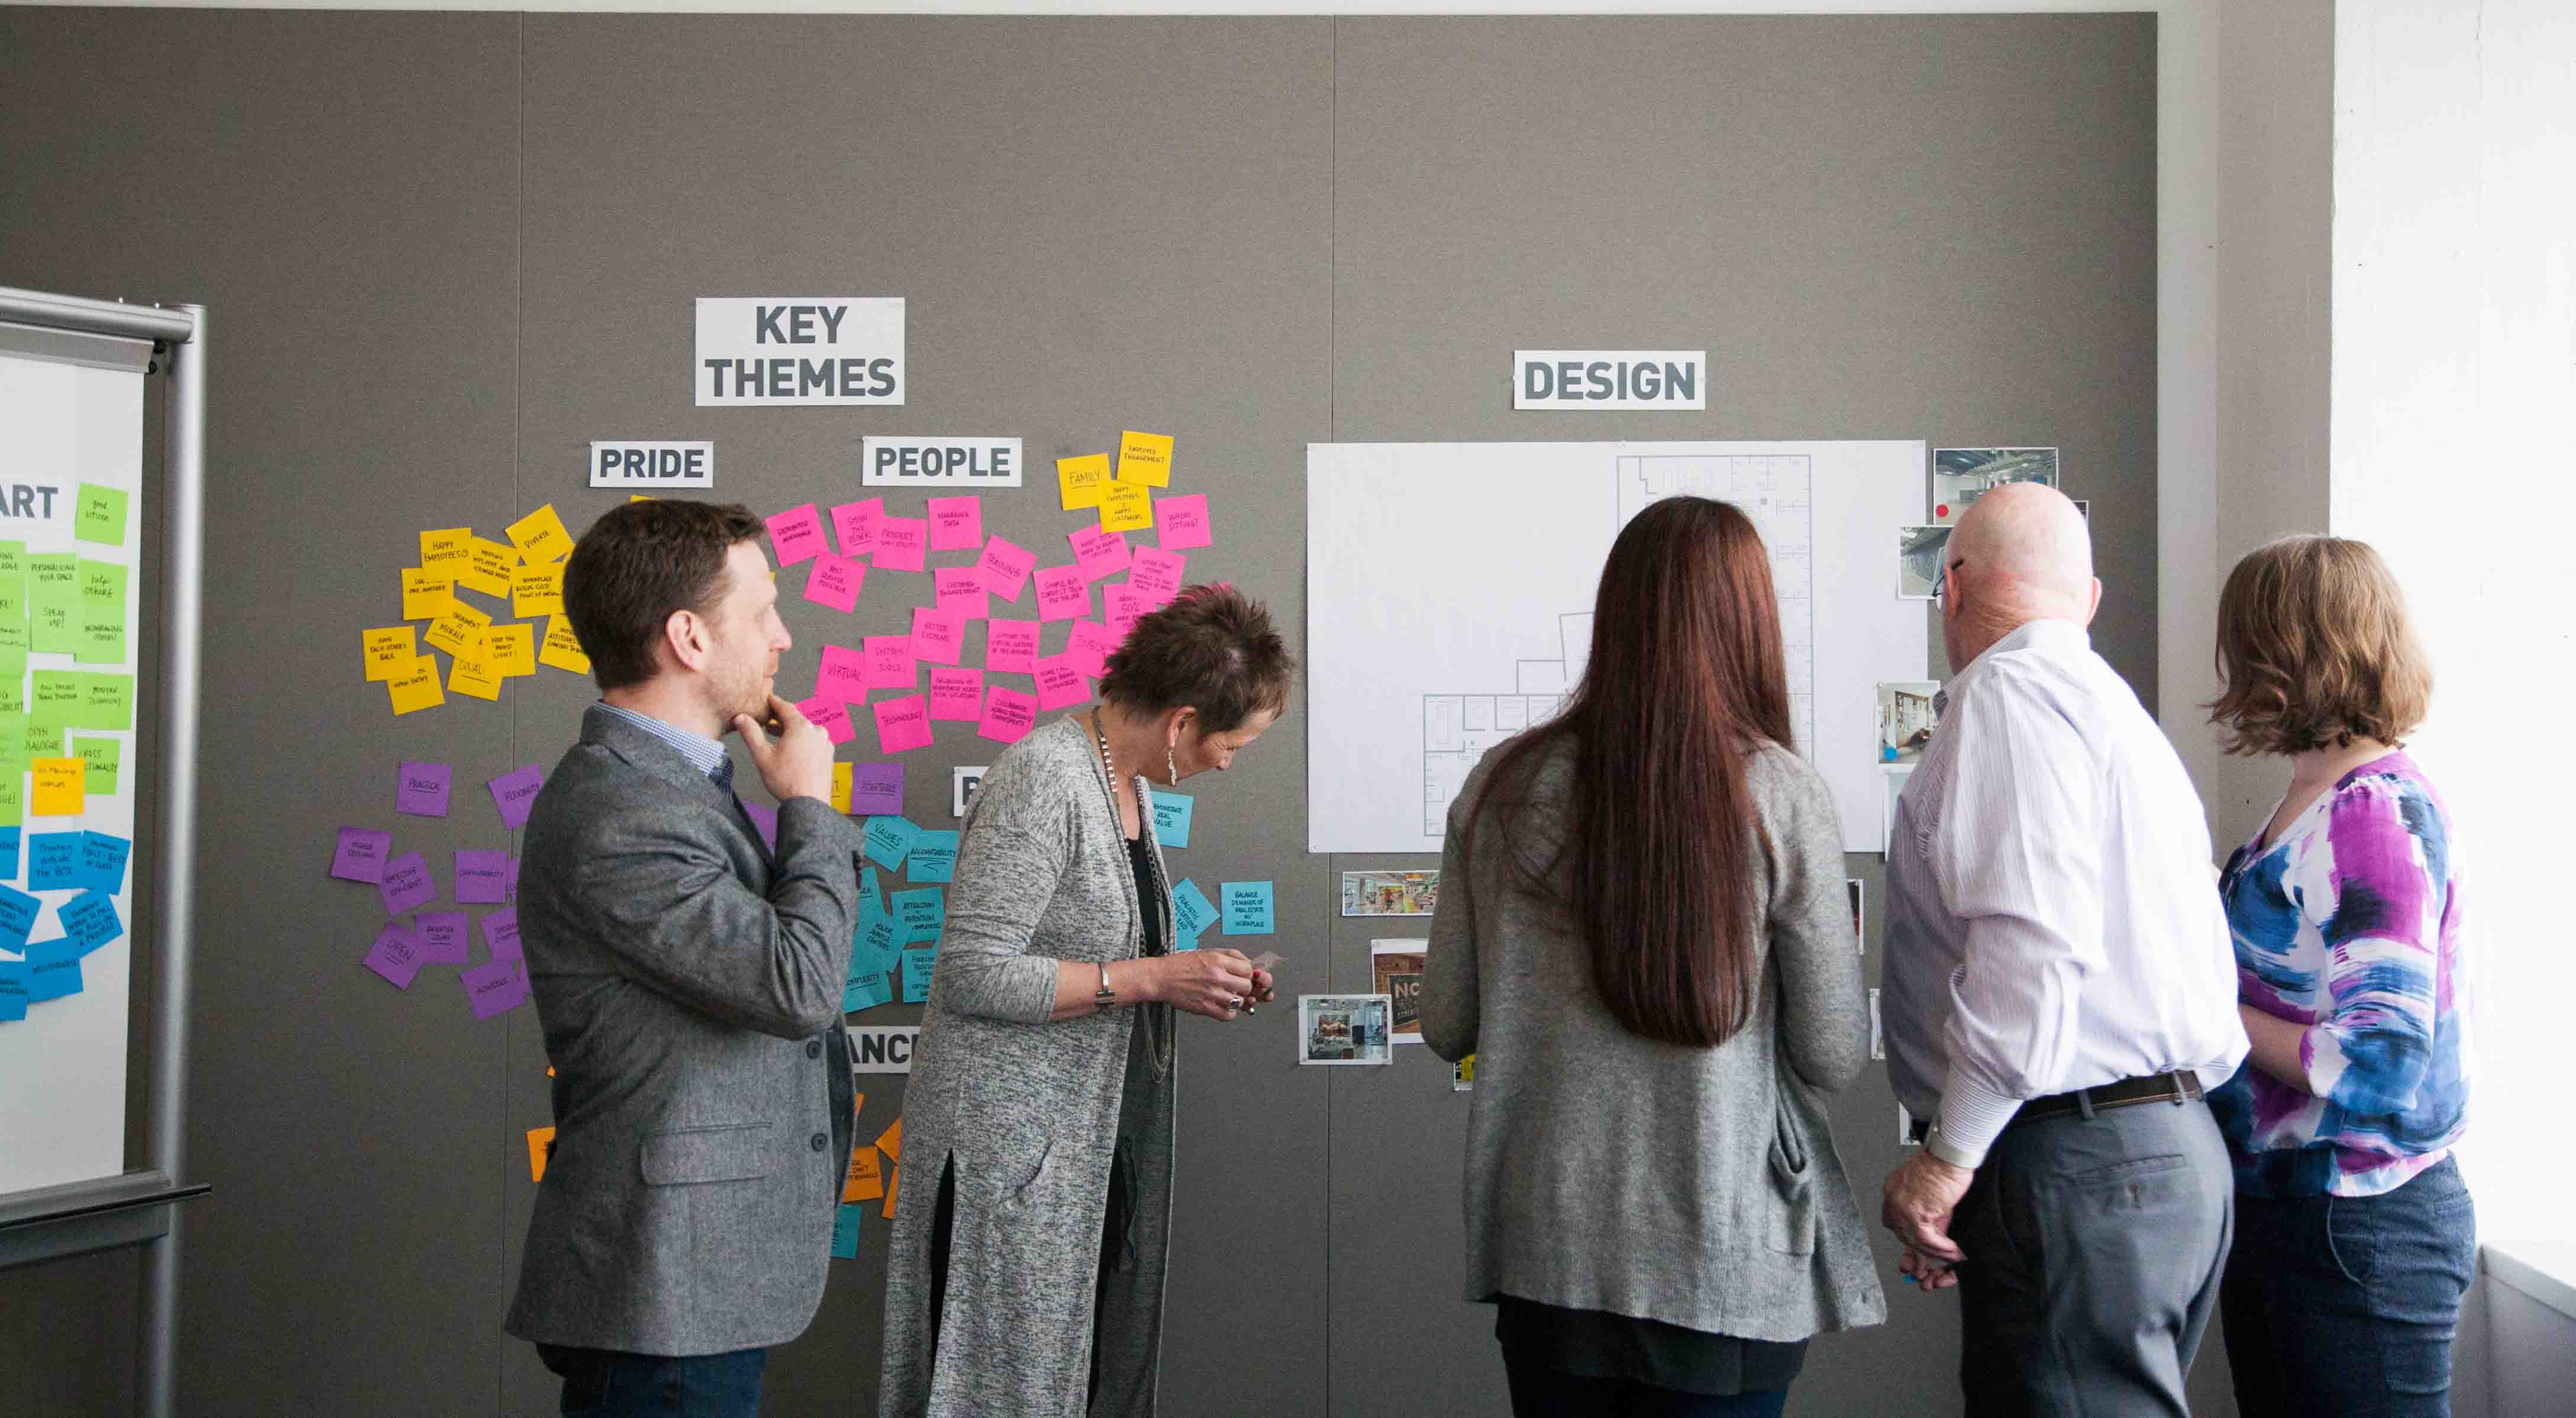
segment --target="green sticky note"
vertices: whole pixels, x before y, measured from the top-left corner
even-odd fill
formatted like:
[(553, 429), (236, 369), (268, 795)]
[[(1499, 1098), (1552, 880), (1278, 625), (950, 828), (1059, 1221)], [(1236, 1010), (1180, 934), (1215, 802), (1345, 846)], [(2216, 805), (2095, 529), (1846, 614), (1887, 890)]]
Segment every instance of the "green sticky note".
[(28, 600), (33, 649), (40, 652), (72, 654), (79, 650), (82, 605), (79, 578), (79, 557), (75, 554), (28, 556)]
[(85, 673), (82, 717), (70, 722), (70, 726), (102, 730), (130, 730), (133, 726), (133, 706), (132, 701), (134, 677), (130, 674), (102, 673)]
[(122, 741), (114, 738), (76, 737), (70, 741), (71, 755), (82, 759), (86, 762), (84, 790), (87, 795), (116, 794), (121, 760)]
[(0, 541), (0, 621), (15, 619), (23, 622), (26, 614), (26, 554), (24, 541)]
[(0, 711), (0, 776), (22, 776), (29, 770), (28, 731), (28, 717), (24, 712)]
[(74, 520), (75, 540), (121, 547), (125, 540), (129, 496), (124, 490), (85, 483), (79, 485)]
[(127, 567), (117, 564), (83, 559), (78, 563), (81, 612), (74, 658), (77, 663), (118, 664), (126, 660)]
[(33, 723), (57, 727), (74, 724), (80, 720), (85, 697), (84, 677), (81, 672), (56, 670), (38, 670), (33, 673), (32, 701), (28, 707)]
[[(62, 726), (29, 719), (23, 741), (23, 750), (28, 758), (62, 758), (64, 735)], [(16, 776), (9, 781), (21, 781)]]
[(0, 775), (0, 827), (18, 826), (23, 824), (26, 776), (22, 771)]

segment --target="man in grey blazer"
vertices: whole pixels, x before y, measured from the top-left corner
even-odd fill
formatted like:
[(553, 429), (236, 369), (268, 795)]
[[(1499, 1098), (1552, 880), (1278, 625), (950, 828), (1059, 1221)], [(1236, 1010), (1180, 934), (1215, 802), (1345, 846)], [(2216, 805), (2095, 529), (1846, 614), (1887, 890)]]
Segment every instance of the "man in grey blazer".
[[(779, 653), (789, 648), (756, 519), (738, 505), (638, 500), (604, 515), (580, 541), (565, 571), (565, 606), (603, 694), (536, 800), (525, 831), (518, 911), (526, 964), (554, 1076), (555, 1143), (538, 1192), (507, 1332), (532, 1341), (563, 1382), (565, 1415), (687, 1414), (726, 1418), (756, 1413), (767, 1347), (801, 1334), (818, 1308), (855, 1119), (841, 1004), (857, 899), (858, 830), (830, 805), (832, 747), (823, 731), (770, 691)], [(766, 845), (736, 798), (722, 733), (736, 731), (779, 807), (774, 850)]]

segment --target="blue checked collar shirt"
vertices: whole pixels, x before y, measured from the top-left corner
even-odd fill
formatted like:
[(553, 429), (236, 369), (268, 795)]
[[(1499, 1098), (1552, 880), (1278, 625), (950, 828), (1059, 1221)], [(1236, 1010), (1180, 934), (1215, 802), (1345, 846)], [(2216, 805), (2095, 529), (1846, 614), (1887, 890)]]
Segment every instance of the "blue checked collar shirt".
[(696, 769), (730, 792), (733, 780), (733, 766), (725, 749), (719, 741), (603, 700), (597, 705), (603, 710), (641, 729), (668, 744)]

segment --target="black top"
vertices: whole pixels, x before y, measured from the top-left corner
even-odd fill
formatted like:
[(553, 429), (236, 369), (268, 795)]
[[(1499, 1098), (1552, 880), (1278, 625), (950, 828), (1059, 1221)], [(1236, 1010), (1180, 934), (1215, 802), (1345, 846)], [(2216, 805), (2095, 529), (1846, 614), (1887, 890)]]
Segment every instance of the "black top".
[(1499, 1297), (1495, 1334), (1508, 1359), (1571, 1375), (1625, 1379), (1663, 1389), (1708, 1396), (1727, 1396), (1787, 1388), (1801, 1368), (1808, 1341), (1769, 1342), (1705, 1332), (1658, 1321), (1605, 1312), (1556, 1307), (1507, 1296)]
[(1164, 926), (1162, 913), (1158, 906), (1160, 886), (1154, 866), (1154, 856), (1149, 838), (1142, 831), (1138, 836), (1126, 840), (1138, 893), (1140, 914), (1143, 925), (1142, 955), (1151, 957), (1164, 954), (1168, 946), (1163, 937)]

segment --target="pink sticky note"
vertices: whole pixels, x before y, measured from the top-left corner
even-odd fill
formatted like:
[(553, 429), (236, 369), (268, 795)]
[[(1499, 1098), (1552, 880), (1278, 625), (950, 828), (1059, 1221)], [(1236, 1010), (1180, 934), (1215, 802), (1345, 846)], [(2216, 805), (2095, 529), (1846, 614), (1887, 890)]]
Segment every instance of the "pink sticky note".
[(988, 594), (983, 587), (980, 567), (936, 568), (932, 573), (937, 610), (958, 612), (966, 620), (984, 619), (989, 613)]
[(979, 494), (928, 499), (926, 505), (929, 528), (929, 549), (939, 551), (967, 550), (979, 547), (983, 540), (980, 499)]
[(1205, 493), (1180, 497), (1165, 497), (1156, 501), (1153, 508), (1160, 547), (1170, 552), (1212, 546), (1212, 533)]
[(873, 706), (878, 728), (881, 752), (889, 754), (908, 752), (929, 746), (933, 741), (927, 704), (920, 695), (882, 701)]
[(1127, 568), (1131, 555), (1125, 534), (1087, 527), (1068, 534), (1068, 541), (1076, 558), (1076, 564), (1086, 581), (1097, 580)]
[(420, 945), (420, 958), (427, 963), (465, 963), (471, 956), (467, 929), (469, 918), (465, 912), (422, 912), (416, 918), (416, 935)]
[(918, 572), (924, 570), (924, 556), (927, 549), (928, 523), (923, 519), (884, 516), (877, 519), (875, 552), (872, 564), (879, 570)]
[(966, 618), (954, 611), (916, 607), (912, 612), (910, 650), (915, 660), (938, 665), (958, 665), (962, 658)]
[(459, 973), (458, 980), (466, 993), (474, 1016), (478, 1019), (489, 1019), (523, 1006), (527, 999), (527, 987), (515, 960), (495, 960)]
[(1068, 644), (1061, 657), (1084, 674), (1095, 678), (1105, 673), (1107, 656), (1120, 642), (1121, 638), (1099, 623), (1086, 620), (1076, 622), (1071, 628)]
[(1036, 668), (1037, 700), (1039, 709), (1050, 711), (1083, 703), (1091, 698), (1090, 685), (1079, 669), (1070, 662), (1066, 655), (1039, 659)]
[(908, 636), (867, 636), (864, 641), (867, 664), (867, 683), (870, 690), (893, 689), (911, 690), (918, 684), (914, 656)]
[(864, 702), (870, 687), (870, 662), (862, 652), (843, 646), (827, 645), (822, 648), (813, 697), (845, 703)]
[(1103, 589), (1104, 623), (1123, 640), (1138, 618), (1156, 608), (1148, 596), (1130, 585), (1111, 585)]
[(876, 549), (876, 526), (883, 513), (883, 497), (877, 497), (835, 506), (831, 514), (842, 557), (853, 559), (869, 554)]
[(996, 618), (987, 622), (986, 651), (986, 668), (992, 672), (1029, 674), (1034, 672), (1040, 641), (1039, 622)]
[(981, 715), (983, 684), (981, 670), (958, 668), (934, 668), (930, 673), (929, 707), (932, 720), (976, 722)]
[(416, 935), (400, 922), (388, 921), (380, 931), (371, 949), (361, 963), (399, 988), (407, 989), (414, 981), (423, 963)]
[(1129, 586), (1149, 598), (1156, 607), (1167, 604), (1179, 593), (1187, 559), (1185, 555), (1154, 548), (1139, 548), (1135, 551), (1128, 581)]
[(816, 553), (808, 573), (804, 594), (806, 599), (844, 613), (852, 611), (863, 587), (867, 567), (863, 564), (828, 551)]
[(814, 504), (808, 503), (768, 517), (766, 521), (778, 564), (784, 566), (802, 562), (827, 549), (822, 519)]
[(491, 780), (487, 783), (504, 827), (514, 830), (524, 826), (535, 799), (543, 785), (543, 771), (540, 765), (532, 764)]
[(797, 704), (798, 710), (808, 719), (826, 731), (829, 741), (835, 745), (851, 741), (855, 734), (844, 702), (825, 696), (818, 696)]
[(1032, 694), (996, 685), (986, 691), (984, 710), (976, 732), (981, 737), (1005, 744), (1016, 743), (1032, 729), (1038, 711), (1037, 700)]
[(1037, 605), (1041, 622), (1076, 619), (1088, 614), (1090, 603), (1088, 584), (1078, 566), (1042, 568), (1035, 573)]
[(1010, 602), (1017, 602), (1023, 593), (1030, 575), (1036, 566), (1037, 556), (997, 535), (987, 541), (977, 567), (985, 590)]

